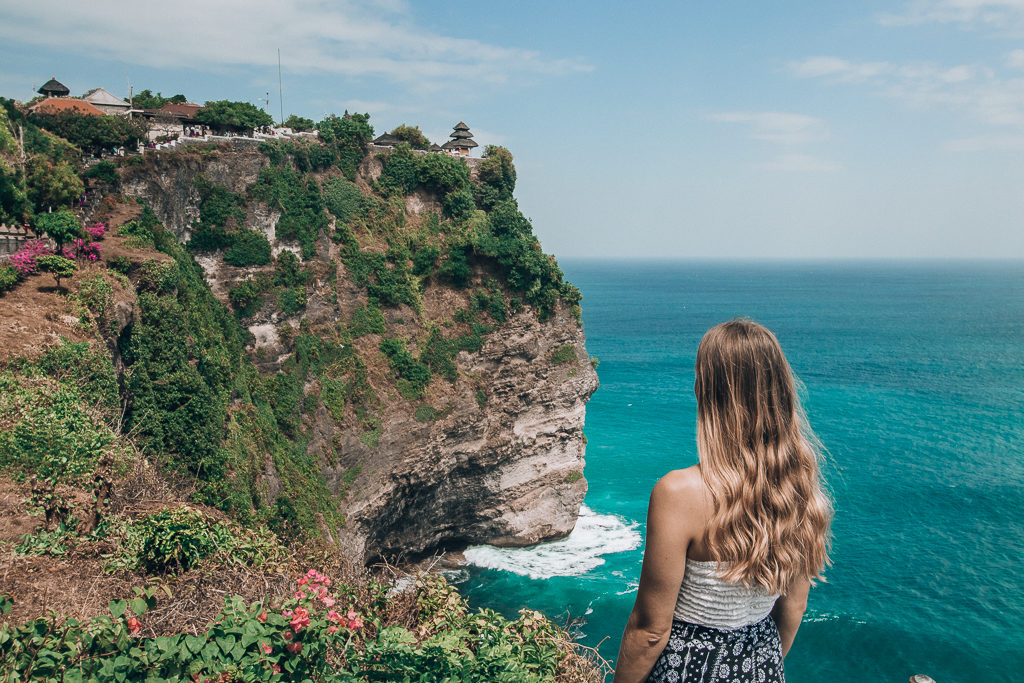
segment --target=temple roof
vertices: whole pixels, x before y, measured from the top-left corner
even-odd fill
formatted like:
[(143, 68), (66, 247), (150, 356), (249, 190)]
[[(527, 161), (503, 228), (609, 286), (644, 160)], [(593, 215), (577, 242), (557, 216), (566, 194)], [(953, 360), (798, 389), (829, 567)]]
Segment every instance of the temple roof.
[(448, 141), (440, 147), (444, 150), (451, 149), (470, 149), (479, 146), (476, 142), (471, 139), (460, 138), (458, 139), (453, 139)]
[(128, 102), (116, 96), (102, 88), (95, 88), (86, 93), (81, 99), (96, 105), (101, 105), (123, 107), (127, 108), (130, 106)]
[(394, 146), (400, 143), (402, 141), (389, 133), (384, 133), (372, 141), (372, 144), (380, 146)]
[(436, 143), (432, 143), (428, 148), (428, 151), (435, 152), (442, 151), (442, 147)]
[(104, 113), (89, 102), (82, 100), (64, 97), (49, 97), (33, 105), (30, 109), (31, 113), (45, 115), (52, 115), (67, 112), (72, 112), (77, 114), (92, 115), (104, 115)]
[(48, 96), (66, 96), (70, 94), (70, 90), (64, 85), (54, 78), (52, 78), (37, 90), (38, 93)]
[(467, 124), (466, 124), (462, 121), (460, 121), (455, 127), (454, 125), (454, 130), (459, 131), (468, 131), (470, 130)]

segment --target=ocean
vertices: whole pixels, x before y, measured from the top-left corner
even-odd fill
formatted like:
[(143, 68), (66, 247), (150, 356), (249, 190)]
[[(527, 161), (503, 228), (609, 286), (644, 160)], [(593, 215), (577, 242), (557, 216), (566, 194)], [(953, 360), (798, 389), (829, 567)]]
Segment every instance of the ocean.
[(568, 540), (525, 549), (473, 548), (461, 587), (474, 605), (493, 607), (511, 616), (527, 605), (570, 627), (580, 640), (613, 660), (634, 598), (641, 564), (647, 498), (654, 483), (667, 471), (696, 463), (693, 363), (698, 342), (707, 328), (736, 316), (747, 316), (773, 329), (803, 386), (802, 397), (811, 424), (828, 451), (824, 469), (835, 503), (833, 565), (810, 594), (808, 611), (785, 667), (790, 682), (905, 681), (914, 673), (928, 674), (939, 683), (1024, 680), (1024, 262), (879, 262), (709, 263), (614, 261), (562, 261), (567, 278), (581, 289), (588, 352), (599, 360), (600, 388), (586, 408), (588, 492), (582, 517)]

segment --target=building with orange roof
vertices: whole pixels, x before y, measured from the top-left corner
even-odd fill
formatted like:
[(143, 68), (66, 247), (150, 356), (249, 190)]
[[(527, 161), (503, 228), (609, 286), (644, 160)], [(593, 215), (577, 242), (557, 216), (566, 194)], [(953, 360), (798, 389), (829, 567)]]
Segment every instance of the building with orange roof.
[(105, 114), (91, 103), (82, 100), (66, 97), (48, 97), (29, 108), (30, 113), (42, 115), (54, 115), (69, 112), (82, 115), (93, 115), (100, 116)]

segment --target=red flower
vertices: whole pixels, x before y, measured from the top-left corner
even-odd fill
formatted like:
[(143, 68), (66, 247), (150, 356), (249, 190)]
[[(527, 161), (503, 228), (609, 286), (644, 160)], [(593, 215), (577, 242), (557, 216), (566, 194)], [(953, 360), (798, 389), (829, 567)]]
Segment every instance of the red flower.
[(141, 624), (139, 620), (133, 617), (126, 620), (126, 624), (132, 634), (137, 633), (141, 628)]
[(281, 667), (277, 664), (273, 664), (272, 668), (275, 673), (280, 673), (281, 671)]
[(304, 608), (295, 608), (294, 615), (290, 623), (296, 632), (298, 632), (304, 628), (309, 626), (310, 622), (308, 611)]
[(268, 654), (269, 655), (271, 653), (272, 649), (270, 645), (266, 643), (261, 643), (260, 647), (264, 654)]
[(337, 632), (338, 631), (338, 627), (332, 624), (328, 628), (328, 633), (333, 634)]
[(344, 619), (337, 612), (337, 611), (332, 609), (327, 613), (326, 618), (331, 621), (339, 623)]
[(357, 618), (358, 619), (350, 620), (348, 623), (349, 628), (354, 630), (362, 627), (363, 623), (361, 619)]
[(264, 611), (260, 613), (260, 614), (257, 618), (261, 623), (265, 623), (267, 619), (267, 613)]
[(290, 631), (285, 631), (282, 635), (283, 639), (286, 641), (291, 641), (294, 636), (294, 634)]
[(302, 648), (302, 643), (291, 643), (286, 646), (286, 650), (292, 654), (296, 654), (300, 652)]
[(303, 586), (307, 584), (308, 582), (308, 578), (304, 577), (303, 577), (298, 580), (297, 585), (299, 586)]

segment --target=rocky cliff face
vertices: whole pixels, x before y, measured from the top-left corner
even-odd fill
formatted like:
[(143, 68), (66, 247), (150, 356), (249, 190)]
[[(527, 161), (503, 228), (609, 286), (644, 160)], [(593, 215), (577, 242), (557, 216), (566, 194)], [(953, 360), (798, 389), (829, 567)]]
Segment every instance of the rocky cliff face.
[[(310, 407), (302, 416), (302, 440), (338, 501), (345, 525), (323, 531), (349, 554), (369, 562), (379, 558), (415, 558), (441, 550), (482, 543), (519, 546), (563, 537), (573, 529), (587, 486), (583, 473), (585, 450), (584, 425), (585, 405), (598, 383), (587, 354), (583, 331), (570, 306), (559, 302), (544, 323), (532, 306), (522, 306), (484, 335), (480, 350), (460, 351), (454, 358), (457, 374), (432, 378), (424, 396), (411, 399), (396, 389), (395, 378), (379, 348), (383, 337), (406, 339), (412, 353), (422, 352), (428, 329), (456, 332), (469, 326), (456, 313), (469, 309), (473, 287), (494, 287), (501, 270), (486, 259), (475, 259), (468, 287), (456, 288), (433, 276), (422, 281), (421, 306), (384, 305), (385, 332), (368, 333), (350, 341), (366, 369), (366, 379), (377, 398), (368, 422), (366, 412), (332, 409), (326, 397), (330, 377), (308, 377), (302, 390)], [(304, 310), (289, 314), (272, 305), (263, 305), (242, 320), (251, 334), (248, 355), (265, 376), (280, 372), (294, 352), (296, 334), (331, 336), (370, 301), (367, 291), (346, 268), (339, 245), (322, 233), (316, 243), (316, 255), (304, 263), (311, 271)], [(199, 214), (196, 176), (243, 194), (268, 162), (257, 150), (224, 150), (203, 154), (159, 154), (127, 176), (121, 190), (145, 200), (169, 229), (184, 242)], [(268, 267), (232, 267), (217, 253), (197, 255), (213, 294), (228, 306), (231, 286), (268, 272)], [(281, 212), (260, 202), (247, 202), (245, 226), (267, 235), (274, 255), (300, 249), (295, 241), (276, 239), (275, 228)], [(420, 188), (406, 197), (401, 223), (407, 231), (419, 229), (441, 208), (437, 198)], [(267, 457), (262, 485), (269, 502), (283, 489), (272, 458)], [(380, 161), (371, 155), (363, 164), (356, 182), (366, 195), (380, 171)], [(363, 251), (379, 248), (367, 237)]]

